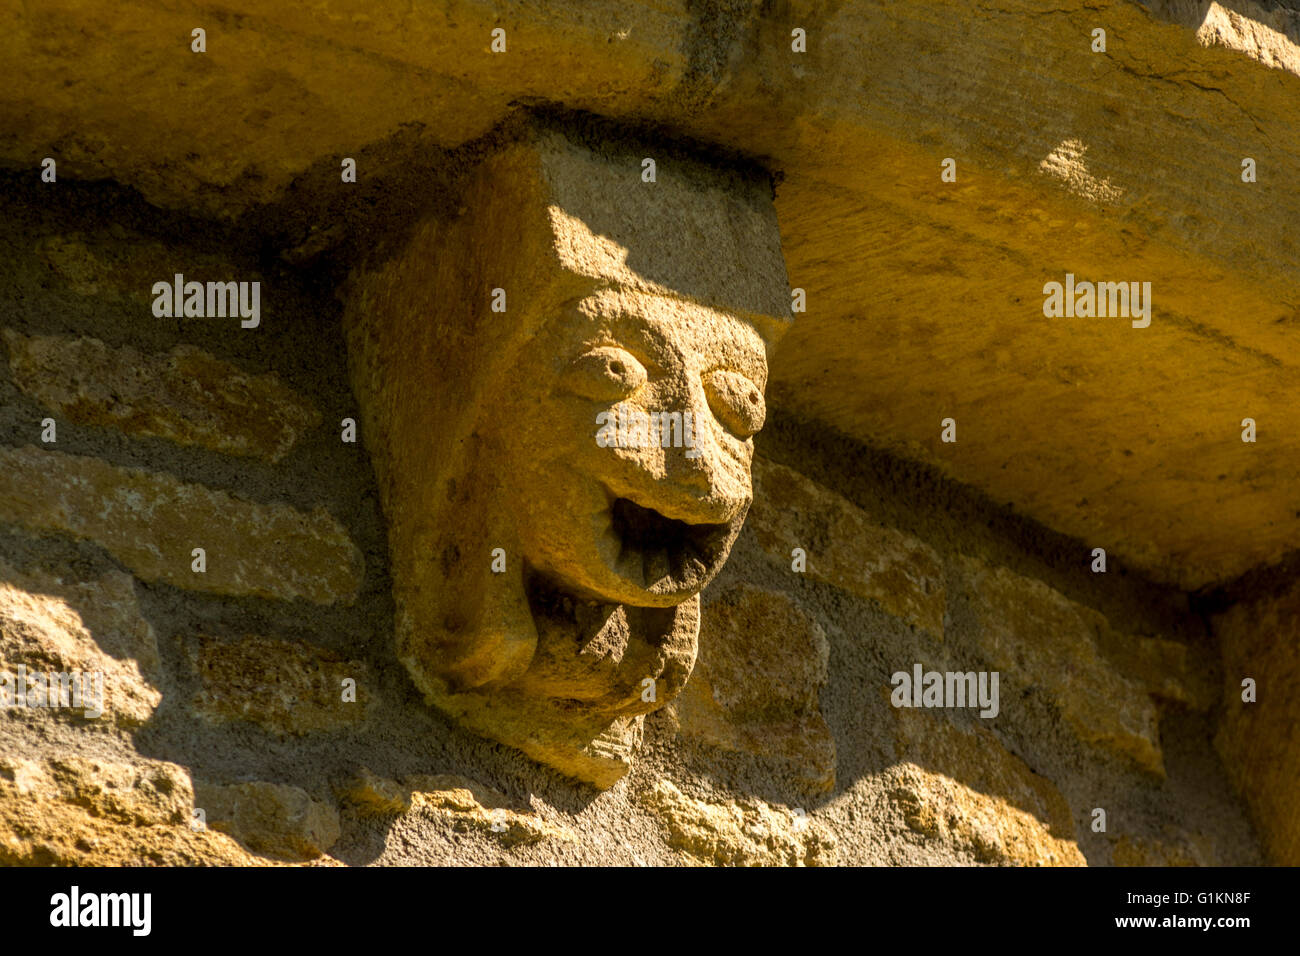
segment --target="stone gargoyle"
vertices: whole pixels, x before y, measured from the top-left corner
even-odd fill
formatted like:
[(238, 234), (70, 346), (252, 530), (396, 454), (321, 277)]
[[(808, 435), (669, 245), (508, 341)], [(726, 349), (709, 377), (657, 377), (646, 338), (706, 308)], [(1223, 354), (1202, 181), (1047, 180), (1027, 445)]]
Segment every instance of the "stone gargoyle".
[[(459, 213), (422, 222), (401, 249), (355, 274), (345, 299), (351, 375), (389, 529), (399, 657), (429, 701), (475, 732), (517, 748), (545, 764), (603, 789), (625, 774), (639, 740), (643, 715), (673, 699), (692, 673), (700, 625), (700, 592), (725, 562), (750, 505), (753, 435), (762, 427), (769, 352), (789, 323), (790, 296), (767, 176), (587, 132), (534, 125), (465, 175)], [(645, 157), (656, 158), (655, 182), (642, 178)]]

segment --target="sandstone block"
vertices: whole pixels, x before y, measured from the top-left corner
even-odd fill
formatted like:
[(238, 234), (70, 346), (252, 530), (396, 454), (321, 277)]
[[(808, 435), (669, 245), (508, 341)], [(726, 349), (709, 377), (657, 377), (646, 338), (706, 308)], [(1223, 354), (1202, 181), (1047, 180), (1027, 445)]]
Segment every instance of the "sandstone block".
[(428, 815), (458, 831), (490, 834), (506, 846), (526, 845), (549, 839), (573, 842), (578, 839), (569, 828), (543, 819), (534, 812), (517, 808), (503, 794), (462, 776), (451, 774), (409, 776), (403, 783), (410, 791), (410, 806), (412, 811)]
[[(1223, 656), (1222, 716), (1214, 743), (1230, 780), (1244, 800), (1270, 863), (1300, 866), (1300, 585), (1292, 585), (1280, 594), (1238, 604), (1214, 620), (1214, 630), (1219, 637)], [(1242, 701), (1242, 681), (1247, 677), (1256, 681), (1256, 699), (1253, 704)]]
[(1003, 693), (1011, 683), (1040, 687), (1057, 703), (1068, 726), (1080, 740), (1115, 751), (1157, 777), (1164, 774), (1156, 710), (1143, 683), (1117, 671), (1100, 650), (1108, 639), (1109, 624), (1101, 614), (1070, 600), (1046, 584), (964, 556), (957, 561), (977, 623), (972, 643), (990, 665), (1001, 672)]
[(959, 730), (946, 719), (915, 710), (896, 709), (899, 764), (889, 770), (892, 781), (887, 795), (910, 829), (925, 837), (939, 841), (984, 863), (1020, 866), (1081, 866), (1087, 863), (1079, 850), (1070, 807), (1056, 787), (1002, 747), (992, 733), (980, 727), (971, 732)]
[(410, 809), (411, 791), (392, 780), (378, 775), (363, 766), (357, 773), (338, 788), (341, 799), (363, 816), (390, 816), (399, 815)]
[(132, 307), (150, 308), (154, 300), (153, 285), (160, 280), (171, 280), (178, 270), (197, 278), (220, 281), (231, 280), (238, 272), (241, 279), (263, 280), (260, 274), (239, 269), (225, 257), (198, 248), (185, 248), (179, 253), (175, 242), (164, 242), (115, 222), (108, 229), (47, 235), (36, 242), (36, 254), (66, 286), (79, 296), (94, 297), (107, 302), (129, 301)]
[(280, 461), (307, 429), (320, 424), (320, 413), (272, 374), (253, 375), (192, 346), (180, 344), (166, 354), (144, 354), (131, 347), (113, 348), (96, 339), (55, 336), (26, 336), (13, 330), (4, 330), (11, 372), (17, 387), (59, 416), (75, 423), (113, 427), (133, 436), (162, 437), (184, 445), (196, 445), (226, 454), (257, 457), (274, 463)]
[(205, 811), (208, 827), (230, 834), (251, 849), (291, 860), (308, 860), (323, 855), (341, 834), (337, 809), (316, 800), (298, 787), (259, 781), (221, 786), (208, 784), (195, 786), (195, 805)]
[[(195, 664), (201, 686), (191, 705), (193, 712), (212, 721), (246, 720), (278, 734), (295, 735), (343, 729), (361, 724), (376, 700), (368, 669), (363, 662), (347, 660), (329, 650), (298, 642), (252, 637), (232, 643), (205, 636), (199, 640)], [(344, 680), (355, 680), (355, 700), (344, 700)]]
[(708, 604), (702, 627), (699, 657), (685, 690), (671, 706), (681, 735), (714, 747), (748, 754), (775, 765), (814, 791), (827, 791), (834, 787), (836, 754), (834, 740), (820, 710), (819, 693), (826, 681), (829, 646), (821, 627), (787, 595), (741, 584)]
[(101, 294), (111, 281), (111, 269), (97, 257), (78, 234), (48, 236), (37, 243), (37, 253), (68, 285), (77, 295), (90, 296)]
[[(319, 604), (351, 603), (359, 589), (362, 573), (362, 556), (343, 528), (321, 507), (307, 514), (283, 504), (256, 504), (204, 486), (182, 482), (164, 473), (115, 466), (94, 458), (28, 448), (0, 448), (0, 520), (36, 530), (61, 532), (98, 543), (141, 578), (195, 591), (290, 600), (300, 598)], [(206, 550), (206, 572), (192, 571), (192, 548)]]
[(1107, 658), (1114, 667), (1127, 677), (1140, 683), (1150, 695), (1201, 711), (1210, 710), (1217, 702), (1217, 687), (1212, 677), (1215, 671), (1214, 663), (1201, 648), (1177, 641), (1157, 637), (1130, 635), (1115, 630), (1106, 625), (1100, 639)]
[(1183, 840), (1135, 837), (1121, 834), (1115, 841), (1112, 852), (1112, 861), (1115, 866), (1136, 867), (1186, 867), (1204, 865), (1198, 858), (1195, 848)]
[[(0, 670), (4, 671), (5, 691), (27, 715), (49, 714), (57, 718), (97, 723), (100, 718), (108, 725), (129, 729), (149, 720), (162, 698), (153, 683), (159, 663), (154, 630), (141, 615), (130, 576), (114, 570), (99, 578), (70, 583), (44, 572), (21, 573), (0, 559)], [(19, 687), (19, 666), (24, 680)]]
[(775, 807), (757, 799), (732, 802), (702, 800), (686, 795), (669, 780), (660, 780), (644, 796), (644, 802), (668, 828), (670, 845), (683, 853), (687, 862), (696, 865), (754, 866), (833, 866), (838, 858), (835, 836), (810, 817)]
[(15, 756), (0, 756), (0, 864), (18, 866), (122, 866), (267, 865), (269, 861), (250, 853), (224, 833), (191, 828), (193, 795), (188, 774), (179, 766), (161, 761), (60, 756), (42, 760)]
[(748, 520), (762, 549), (789, 568), (793, 548), (802, 548), (807, 556), (807, 576), (878, 603), (886, 612), (942, 637), (945, 602), (943, 567), (937, 553), (926, 544), (872, 520), (865, 510), (791, 469), (758, 456), (754, 463), (755, 500)]

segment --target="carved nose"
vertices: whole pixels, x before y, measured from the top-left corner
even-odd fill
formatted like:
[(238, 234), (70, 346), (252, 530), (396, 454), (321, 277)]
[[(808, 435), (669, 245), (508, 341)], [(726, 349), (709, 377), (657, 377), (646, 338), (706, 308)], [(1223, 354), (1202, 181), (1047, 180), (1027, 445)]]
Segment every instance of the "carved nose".
[(684, 447), (666, 449), (666, 469), (670, 481), (679, 486), (703, 497), (711, 495), (715, 486), (713, 473), (712, 458), (700, 437), (696, 436), (693, 448)]
[(723, 486), (718, 469), (719, 452), (708, 423), (695, 418), (693, 446), (672, 447), (664, 449), (666, 482), (679, 514), (675, 516), (694, 523), (720, 524), (732, 520), (740, 504)]

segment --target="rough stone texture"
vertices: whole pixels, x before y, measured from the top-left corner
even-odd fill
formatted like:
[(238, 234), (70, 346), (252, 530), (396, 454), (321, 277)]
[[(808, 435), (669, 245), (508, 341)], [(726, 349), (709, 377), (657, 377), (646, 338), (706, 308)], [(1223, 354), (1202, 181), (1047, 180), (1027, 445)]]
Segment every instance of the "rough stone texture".
[[(227, 493), (178, 481), (169, 475), (111, 465), (98, 459), (28, 448), (0, 448), (0, 520), (37, 530), (66, 532), (101, 545), (142, 579), (198, 591), (288, 599), (301, 598), (320, 604), (353, 601), (360, 583), (362, 557), (345, 532), (321, 507), (306, 515), (282, 504), (265, 505), (244, 501)], [(206, 573), (193, 572), (191, 551), (198, 546), (206, 550)]]
[[(1292, 335), (1299, 301), (1296, 242), (1275, 215), (1300, 167), (1300, 136), (1288, 121), (1300, 90), (1295, 72), (1266, 68), (1235, 51), (1198, 45), (1206, 3), (1186, 4), (1165, 24), (1138, 4), (1079, 2), (1052, 6), (1024, 2), (963, 11), (928, 3), (844, 4), (823, 25), (829, 31), (805, 80), (838, 121), (827, 126), (854, 144), (818, 164), (825, 181), (804, 180), (791, 168), (778, 204), (792, 283), (809, 289), (809, 320), (797, 324), (772, 383), (773, 396), (851, 436), (938, 467), (1022, 512), (1188, 590), (1235, 576), (1294, 547), (1299, 519), (1285, 490), (1300, 461), (1300, 440), (1279, 424), (1288, 418), (1297, 355)], [(1124, 319), (1046, 319), (1042, 286), (1068, 272), (1082, 279), (1153, 282), (1152, 327), (1134, 330)], [(868, 49), (862, 71), (827, 68), (861, 46), (860, 37), (889, 37)], [(1248, 416), (1273, 427), (1259, 445), (1240, 443), (1240, 421)], [(1241, 159), (1253, 156), (1272, 171), (1254, 185), (1240, 182)], [(1079, 155), (1080, 175), (1059, 179), (1045, 159)], [(939, 162), (950, 155), (959, 164), (956, 183), (939, 182)], [(958, 443), (940, 443), (940, 419), (958, 421)], [(1107, 53), (1090, 52), (1092, 28), (1107, 29)], [(1181, 198), (1164, 191), (1185, 176), (1188, 190)], [(1187, 521), (1187, 514), (1214, 514), (1214, 521)], [(866, 114), (866, 129), (854, 130), (854, 115)]]
[[(103, 722), (125, 729), (138, 726), (150, 718), (162, 697), (150, 679), (156, 679), (160, 667), (155, 634), (141, 614), (130, 577), (120, 572), (108, 572), (102, 578), (67, 583), (48, 573), (21, 573), (0, 559), (0, 668), (16, 680), (17, 666), (25, 666), (27, 673), (102, 675), (89, 683), (102, 688), (102, 701), (82, 701), (81, 708), (22, 707), (22, 700), (14, 700), (24, 718), (35, 720), (47, 715), (79, 724)], [(38, 696), (43, 705), (47, 698), (44, 691)], [(90, 716), (97, 708), (103, 711), (99, 717)], [(17, 696), (16, 684), (10, 690)]]
[(367, 768), (361, 767), (356, 775), (337, 788), (340, 798), (356, 812), (363, 815), (384, 816), (400, 815), (411, 808), (411, 791), (401, 786), (395, 781), (376, 775)]
[[(56, 153), (61, 177), (118, 178), (158, 204), (229, 218), (292, 198), (294, 209), (276, 211), (290, 244), (326, 246), (348, 230), (318, 224), (361, 216), (375, 196), (413, 193), (444, 154), (487, 134), (522, 103), (546, 103), (663, 128), (762, 159), (783, 175), (778, 205), (793, 284), (809, 290), (810, 308), (773, 380), (776, 393), (855, 438), (933, 462), (1031, 515), (1187, 588), (1228, 579), (1293, 547), (1300, 521), (1285, 490), (1300, 461), (1300, 437), (1283, 427), (1294, 386), (1300, 253), (1290, 226), (1300, 218), (1300, 132), (1291, 120), (1300, 90), (1297, 15), (1255, 3), (1064, 1), (1047, 9), (1031, 0), (958, 10), (947, 2), (729, 3), (646, 0), (609, 7), (573, 0), (505, 8), (489, 0), (452, 0), (435, 7), (384, 0), (277, 9), (239, 0), (215, 12), (185, 2), (164, 10), (138, 0), (103, 9), (63, 0), (33, 11), (16, 4), (3, 12), (0, 60), (26, 66), (0, 95), (0, 156), (35, 178), (41, 158)], [(1152, 281), (1157, 299), (1152, 328), (1135, 331), (1122, 322), (1046, 321), (1040, 313), (1042, 283), (1065, 274)], [(351, 195), (339, 190), (340, 157), (358, 157), (362, 174)], [(1261, 444), (1242, 447), (1237, 423), (1248, 414), (1261, 422)], [(962, 426), (957, 446), (938, 445), (938, 421), (951, 414)], [(208, 53), (189, 52), (189, 30), (202, 21), (210, 31)], [(1260, 161), (1259, 182), (1240, 182), (1242, 156)], [(939, 163), (950, 155), (958, 161), (957, 183), (939, 181)], [(807, 29), (808, 53), (791, 53), (790, 29)], [(507, 30), (508, 53), (490, 52), (492, 28)], [(1092, 28), (1108, 30), (1107, 52), (1090, 52)], [(1053, 176), (1067, 152), (1076, 175)], [(1215, 513), (1216, 521), (1186, 522), (1186, 513)]]
[[(1205, 822), (1204, 813), (1234, 815), (1231, 804), (1198, 810), (1183, 797), (1144, 786), (1134, 797), (1125, 770), (1091, 763), (1067, 745), (1041, 779), (1001, 749), (1012, 745), (999, 724), (998, 737), (948, 728), (946, 716), (873, 709), (864, 690), (874, 688), (887, 702), (887, 656), (929, 636), (889, 616), (867, 614), (868, 601), (782, 570), (780, 581), (800, 609), (778, 631), (816, 621), (832, 650), (823, 686), (815, 659), (791, 660), (788, 650), (764, 640), (753, 642), (754, 668), (792, 705), (816, 689), (841, 764), (833, 792), (813, 801), (798, 793), (789, 774), (755, 757), (712, 750), (702, 762), (682, 750), (663, 715), (651, 718), (651, 750), (624, 782), (599, 795), (575, 786), (517, 756), (440, 723), (409, 690), (387, 652), (387, 632), (376, 633), (380, 715), (360, 727), (294, 737), (289, 746), (174, 719), (186, 707), (161, 708), (151, 723), (151, 737), (199, 741), (189, 760), (240, 768), (248, 777), (319, 792), (323, 766), (373, 767), (339, 793), (347, 806), (331, 856), (349, 863), (523, 865), (744, 863), (770, 865), (837, 860), (881, 864), (1041, 863), (1071, 859), (1069, 817), (1052, 793), (1068, 791), (1079, 802), (1104, 786), (1118, 813), (1093, 862), (1133, 865), (1171, 861), (1217, 862), (1197, 841), (1164, 831), (1166, 820), (1187, 819), (1190, 830), (1207, 829), (1233, 847), (1233, 827)], [(105, 824), (81, 809), (65, 811), (48, 799), (10, 792), (0, 829), (18, 847), (18, 861), (266, 862), (214, 829), (192, 837), (183, 825)], [(774, 589), (771, 560), (745, 535), (709, 602), (718, 623), (740, 630), (750, 602), (770, 612), (787, 605)], [(187, 642), (192, 624), (150, 599), (146, 609)], [(333, 636), (334, 623), (293, 612), (294, 626), (319, 636)], [(957, 614), (945, 647), (969, 643), (972, 622)], [(447, 768), (455, 777), (430, 784), (410, 777), (414, 767)], [(0, 752), (34, 753), (32, 737), (1, 738)], [(279, 676), (297, 686), (290, 668), (281, 674), (259, 653), (268, 686)], [(683, 796), (652, 796), (666, 776)], [(803, 839), (796, 808), (806, 809), (813, 836)], [(229, 606), (230, 623), (249, 621), (249, 608)], [(908, 735), (894, 726), (913, 717), (924, 722)], [(34, 829), (46, 810), (59, 831)], [(882, 729), (887, 740), (879, 758), (874, 751)], [(398, 690), (384, 691), (384, 667)], [(267, 828), (288, 826), (287, 820), (262, 820)], [(68, 741), (80, 749), (90, 745), (84, 737)], [(734, 788), (725, 778), (740, 767)], [(9, 720), (5, 732), (23, 733)], [(1141, 820), (1143, 806), (1156, 822)]]
[(261, 457), (273, 463), (283, 459), (305, 429), (320, 424), (320, 413), (282, 384), (275, 374), (253, 376), (192, 346), (177, 346), (164, 355), (146, 355), (133, 348), (112, 348), (97, 339), (54, 336), (26, 336), (7, 328), (3, 333), (15, 385), (57, 415), (78, 423), (114, 427), (132, 435), (166, 438), (184, 444), (196, 444), (226, 454)]
[(1197, 856), (1192, 848), (1182, 843), (1129, 837), (1125, 835), (1116, 839), (1113, 857), (1114, 866), (1190, 867), (1188, 866), (1208, 865)]
[(933, 548), (894, 529), (874, 522), (863, 509), (785, 466), (758, 457), (755, 463), (755, 502), (750, 519), (760, 545), (776, 560), (790, 568), (795, 547), (805, 550), (808, 576), (878, 602), (886, 611), (942, 637), (945, 602), (943, 567)]
[(194, 805), (204, 810), (208, 827), (231, 835), (251, 849), (289, 860), (311, 860), (324, 854), (341, 835), (337, 809), (313, 798), (300, 788), (260, 781), (227, 785), (195, 784)]
[(487, 832), (507, 847), (530, 844), (545, 840), (576, 841), (577, 837), (567, 828), (542, 819), (535, 813), (517, 808), (505, 795), (476, 782), (455, 774), (415, 775), (404, 782), (411, 792), (410, 805), (412, 812), (429, 815), (447, 822), (457, 831)]
[[(1248, 807), (1269, 859), (1276, 864), (1300, 866), (1300, 585), (1291, 584), (1282, 590), (1233, 607), (1213, 622), (1223, 650), (1223, 690), (1221, 722), (1215, 741), (1226, 771)], [(1258, 692), (1254, 703), (1242, 702), (1242, 679), (1254, 678)]]
[[(176, 245), (131, 230), (116, 222), (110, 225), (106, 235), (79, 230), (43, 236), (35, 244), (35, 253), (74, 295), (104, 302), (125, 304), (137, 309), (148, 308), (150, 316), (155, 297), (152, 291), (155, 282), (173, 280), (179, 264), (188, 278), (204, 281), (231, 281), (234, 277), (232, 263), (222, 255), (189, 249), (178, 258)], [(267, 277), (258, 270), (239, 269), (240, 280), (266, 282)], [(229, 323), (229, 318), (188, 317), (186, 323)]]
[[(214, 721), (245, 720), (278, 734), (296, 735), (347, 728), (362, 723), (373, 706), (374, 685), (365, 662), (346, 659), (325, 649), (299, 643), (251, 637), (232, 643), (204, 637), (198, 641), (195, 665), (201, 686), (190, 707), (201, 716)], [(344, 701), (343, 680), (355, 680), (355, 701)]]
[(193, 793), (188, 776), (181, 767), (161, 761), (125, 762), (69, 756), (38, 760), (0, 753), (0, 864), (22, 866), (177, 866), (212, 865), (260, 866), (272, 862), (251, 853), (225, 834), (190, 828)]
[(1232, 0), (1226, 3), (1203, 0), (1141, 0), (1157, 15), (1172, 22), (1196, 28), (1195, 37), (1200, 44), (1208, 47), (1217, 46), (1246, 55), (1267, 66), (1300, 76), (1300, 11), (1276, 0)]
[(836, 757), (834, 739), (820, 710), (819, 693), (826, 681), (829, 646), (820, 625), (787, 595), (741, 584), (710, 603), (701, 629), (700, 655), (685, 690), (670, 707), (683, 737), (719, 748), (748, 753), (771, 763), (777, 773), (790, 776), (815, 791), (828, 791), (834, 786)]
[[(345, 316), (353, 381), (388, 523), (397, 615), (397, 653), (429, 700), (467, 726), (582, 780), (605, 788), (627, 770), (628, 748), (608, 741), (609, 728), (660, 708), (679, 692), (694, 665), (701, 590), (721, 569), (750, 507), (753, 437), (764, 424), (767, 356), (790, 323), (788, 291), (767, 176), (665, 150), (654, 184), (640, 182), (642, 149), (578, 125), (538, 123), (485, 161), (463, 186), (461, 212), (420, 222), (404, 248), (352, 273)], [(615, 433), (641, 416), (677, 415), (677, 424), (637, 439)], [(427, 315), (464, 316), (459, 323), (427, 322)]]
[(683, 853), (689, 862), (698, 865), (747, 866), (781, 865), (786, 866), (830, 866), (836, 863), (836, 841), (808, 816), (777, 808), (759, 800), (720, 802), (702, 800), (686, 795), (669, 780), (661, 780), (644, 798), (668, 829), (670, 845)]
[[(1197, 587), (1293, 548), (1297, 130), (1293, 31), (1276, 15), (1203, 3), (1022, 2), (959, 8), (930, 2), (95, 8), (72, 0), (0, 12), (0, 62), (21, 65), (0, 94), (0, 312), (24, 335), (92, 339), (162, 357), (183, 345), (240, 368), (278, 376), (330, 425), (305, 432), (276, 465), (111, 428), (60, 424), (58, 451), (251, 500), (327, 510), (366, 559), (355, 604), (267, 599), (133, 582), (133, 605), (157, 632), (163, 671), (151, 684), (170, 697), (136, 730), (17, 713), (0, 720), (0, 755), (143, 766), (142, 749), (191, 778), (265, 782), (324, 798), (336, 780), (365, 779), (340, 793), (340, 834), (329, 853), (351, 865), (675, 865), (830, 858), (781, 824), (799, 807), (847, 864), (947, 865), (1069, 859), (1072, 844), (1092, 864), (1257, 863), (1263, 858), (1225, 772), (1250, 782), (1226, 749), (1222, 765), (1211, 749), (1223, 668), (1185, 638), (1201, 625), (1199, 604), (1167, 583)], [(340, 444), (334, 423), (359, 415), (343, 367), (337, 280), (374, 250), (380, 263), (436, 219), (452, 244), (486, 229), (498, 242), (397, 266), (396, 286), (478, 276), (479, 283), (443, 309), (408, 300), (386, 303), (448, 332), (447, 345), (390, 398), (410, 408), (440, 401), (445, 422), (497, 396), (474, 391), (481, 368), (462, 320), (507, 286), (510, 310), (489, 329), (507, 334), (539, 297), (538, 235), (586, 296), (588, 284), (615, 283), (624, 291), (588, 302), (586, 320), (651, 309), (680, 293), (693, 308), (663, 308), (703, 331), (737, 292), (762, 292), (739, 269), (708, 271), (694, 241), (733, 256), (742, 235), (768, 254), (771, 171), (791, 282), (809, 292), (807, 311), (770, 358), (767, 423), (757, 448), (944, 561), (942, 636), (851, 583), (872, 549), (848, 559), (836, 581), (790, 571), (788, 554), (761, 549), (755, 523), (701, 599), (708, 607), (737, 585), (784, 593), (820, 628), (830, 646), (818, 708), (835, 744), (835, 785), (817, 795), (752, 751), (709, 746), (678, 733), (667, 713), (637, 715), (575, 756), (613, 785), (598, 794), (426, 707), (392, 652), (394, 614), (376, 481), (361, 446)], [(1051, 634), (1025, 657), (1032, 676), (1005, 673), (1003, 713), (985, 732), (926, 730), (911, 753), (888, 704), (888, 676), (903, 660), (980, 666), (983, 624), (954, 553), (1037, 580), (1057, 594), (1007, 587), (1018, 599), (1056, 607), (1064, 600), (1107, 617), (1085, 640)], [(375, 715), (362, 724), (287, 736), (194, 719), (189, 661), (197, 634), (284, 640), (365, 662), (375, 683)], [(520, 227), (519, 212), (546, 205), (529, 193), (486, 224), (472, 211), (465, 173), (514, 133), (466, 145), (521, 103), (586, 108), (628, 122), (615, 138), (645, 145), (606, 154), (564, 184), (543, 228)], [(213, 829), (194, 835), (183, 823), (112, 822), (40, 788), (21, 793), (0, 774), (0, 833), (7, 851), (28, 862), (217, 862), (262, 859)], [(1085, 685), (1102, 662), (1130, 683), (1117, 689), (1120, 713), (1160, 718), (1162, 780), (1124, 752), (1080, 742), (1060, 693), (1077, 689), (1042, 656), (1063, 646)], [(1086, 278), (1152, 279), (1156, 311), (1148, 330), (1041, 318), (1039, 289), (1068, 270)], [(275, 312), (249, 334), (229, 322), (154, 320), (149, 286), (183, 270), (188, 278), (262, 280)], [(0, 556), (80, 586), (118, 574), (120, 558), (64, 532), (29, 537), (0, 525)], [(670, 141), (692, 135), (715, 162), (755, 186), (756, 206), (741, 205), (696, 230), (680, 151)], [(35, 442), (41, 407), (0, 363), (0, 447)], [(422, 553), (440, 584), (439, 561), (484, 572), (454, 592), (500, 607), (488, 568), (489, 535), (468, 535), (463, 554)], [(653, 217), (610, 216), (593, 201), (620, 180), (643, 210), (675, 223), (659, 233), (653, 256), (629, 242)], [(65, 634), (63, 603), (84, 617), (91, 602), (21, 581), (42, 633)], [(1289, 767), (1282, 746), (1294, 705), (1230, 746)], [(513, 839), (482, 816), (525, 809), (576, 838)], [(556, 420), (509, 409), (478, 434), (557, 438)], [(784, 648), (755, 639), (756, 668), (801, 701)], [(461, 779), (415, 813), (408, 777), (445, 771)], [(196, 17), (211, 19), (210, 54), (191, 55), (184, 44)], [(1283, 833), (1291, 817), (1281, 792), (1258, 833)], [(23, 474), (28, 495), (61, 471), (43, 458)], [(1113, 832), (1095, 835), (1085, 815), (1104, 792)], [(1118, 573), (1090, 575), (1081, 556), (1105, 546)], [(1236, 440), (1243, 405), (1261, 422), (1259, 445)], [(1086, 52), (1090, 27), (1103, 23), (1112, 41), (1106, 55)], [(69, 502), (68, 520), (101, 515), (98, 497)], [(1083, 612), (1033, 614), (1074, 634)], [(538, 182), (526, 157), (495, 182)], [(356, 155), (362, 179), (340, 185), (338, 158)], [(59, 156), (58, 185), (40, 184), (35, 164)], [(958, 445), (939, 445), (938, 419), (958, 418)], [(789, 27), (809, 29), (809, 54), (789, 53)], [(510, 53), (488, 52), (487, 30), (508, 29)], [(477, 468), (471, 482), (495, 487), (517, 477)], [(1073, 839), (1058, 824), (1057, 792), (1074, 811)], [(1260, 183), (1238, 176), (1242, 155), (1260, 160)], [(715, 382), (716, 400), (743, 397), (731, 378)], [(659, 182), (639, 180), (642, 156), (658, 160)], [(952, 154), (958, 182), (938, 181), (938, 161)], [(1202, 711), (1207, 676), (1215, 685), (1215, 716)], [(540, 339), (517, 368), (547, 359)], [(175, 55), (159, 54), (158, 35), (174, 35)], [(744, 832), (768, 821), (776, 840)]]
[(972, 642), (1001, 677), (1001, 695), (1009, 698), (1016, 686), (1041, 688), (1054, 700), (1074, 734), (1081, 740), (1117, 751), (1155, 775), (1164, 775), (1155, 708), (1144, 686), (1116, 670), (1100, 652), (1109, 624), (1101, 614), (1069, 600), (1045, 584), (975, 559), (961, 558), (958, 563), (977, 623)]
[(1214, 678), (1217, 662), (1210, 658), (1206, 648), (1156, 637), (1136, 636), (1119, 632), (1107, 625), (1098, 636), (1099, 644), (1111, 665), (1128, 679), (1140, 682), (1151, 696), (1178, 703), (1199, 711), (1209, 711), (1217, 703), (1217, 688)]
[(945, 716), (900, 708), (897, 714), (899, 765), (892, 769), (889, 798), (903, 816), (908, 827), (920, 836), (953, 845), (982, 863), (1023, 866), (1081, 866), (1087, 864), (1078, 847), (1070, 807), (1054, 785), (1004, 749), (992, 733), (979, 726), (970, 731), (958, 730)]

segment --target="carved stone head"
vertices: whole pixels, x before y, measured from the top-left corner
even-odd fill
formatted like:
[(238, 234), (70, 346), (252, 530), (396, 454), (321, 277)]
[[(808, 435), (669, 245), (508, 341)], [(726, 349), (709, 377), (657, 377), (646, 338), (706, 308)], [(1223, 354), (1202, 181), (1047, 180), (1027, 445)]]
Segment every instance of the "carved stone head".
[(699, 628), (699, 594), (725, 561), (750, 506), (753, 435), (763, 426), (768, 353), (787, 323), (788, 289), (767, 178), (661, 153), (654, 182), (642, 181), (642, 158), (656, 153), (550, 129), (535, 129), (481, 164), (466, 181), (460, 214), (423, 223), (401, 253), (355, 277), (346, 319), (353, 380), (390, 530), (399, 656), (429, 700), (477, 732), (509, 744), (563, 772), (606, 787), (627, 770), (642, 716), (676, 696), (693, 667)]

